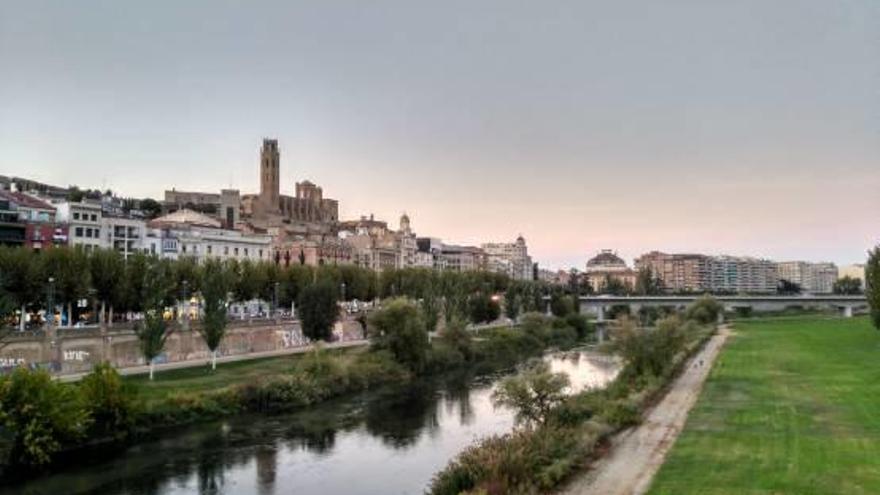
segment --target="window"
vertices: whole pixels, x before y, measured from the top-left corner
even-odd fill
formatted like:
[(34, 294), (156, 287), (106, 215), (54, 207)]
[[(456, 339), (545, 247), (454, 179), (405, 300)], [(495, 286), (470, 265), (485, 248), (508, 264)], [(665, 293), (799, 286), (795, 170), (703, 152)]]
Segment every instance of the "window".
[(76, 227), (75, 232), (75, 237), (83, 237), (83, 228), (81, 227)]
[(74, 220), (79, 220), (80, 218), (80, 214), (78, 212), (74, 212), (72, 215)]
[(196, 246), (193, 246), (193, 253), (196, 254), (198, 253), (198, 245), (194, 245)]
[(97, 215), (95, 214), (91, 214), (91, 221), (96, 222), (97, 220)]
[(249, 252), (248, 248), (244, 248), (244, 256), (247, 257), (249, 256)]
[(259, 251), (259, 257), (262, 258), (263, 256), (263, 251), (261, 248)]
[(228, 256), (229, 254), (229, 248), (228, 246), (224, 246), (224, 255)]
[(234, 254), (236, 257), (239, 256), (239, 248), (237, 247), (235, 248), (234, 249)]
[(213, 246), (209, 245), (207, 247), (207, 254), (212, 254), (212, 247)]
[(85, 228), (85, 237), (90, 238), (92, 238), (92, 230), (91, 228), (87, 228), (86, 230)]
[(94, 229), (94, 236), (95, 238), (99, 238), (100, 236), (100, 230), (101, 229), (98, 228)]
[(182, 246), (182, 252), (185, 253), (187, 252), (187, 247), (184, 243)]

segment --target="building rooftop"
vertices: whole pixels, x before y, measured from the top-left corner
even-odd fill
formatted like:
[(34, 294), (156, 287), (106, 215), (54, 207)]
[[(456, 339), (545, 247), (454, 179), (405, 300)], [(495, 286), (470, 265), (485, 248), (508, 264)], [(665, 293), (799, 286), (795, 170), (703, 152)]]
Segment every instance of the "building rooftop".
[(157, 226), (173, 224), (186, 224), (198, 226), (217, 228), (221, 228), (222, 225), (220, 221), (203, 214), (187, 209), (182, 209), (175, 212), (157, 218), (150, 222), (151, 226)]

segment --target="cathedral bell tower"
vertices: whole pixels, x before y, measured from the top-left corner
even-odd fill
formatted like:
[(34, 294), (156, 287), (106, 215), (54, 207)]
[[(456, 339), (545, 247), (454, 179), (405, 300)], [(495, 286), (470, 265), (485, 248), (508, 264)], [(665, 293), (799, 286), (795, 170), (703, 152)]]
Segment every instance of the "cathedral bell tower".
[(264, 139), (262, 145), (260, 156), (260, 201), (263, 205), (266, 212), (276, 213), (280, 212), (280, 156), (277, 139)]

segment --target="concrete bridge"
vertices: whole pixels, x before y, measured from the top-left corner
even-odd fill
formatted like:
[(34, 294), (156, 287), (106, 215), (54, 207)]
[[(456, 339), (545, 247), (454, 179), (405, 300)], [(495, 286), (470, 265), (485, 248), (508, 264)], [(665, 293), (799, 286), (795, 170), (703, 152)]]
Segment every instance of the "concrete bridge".
[[(750, 308), (754, 311), (779, 311), (792, 307), (815, 309), (837, 309), (846, 317), (852, 317), (854, 311), (868, 308), (865, 296), (834, 295), (821, 295), (763, 296), (757, 295), (751, 296), (733, 295), (731, 296), (712, 296), (721, 303), (728, 312), (743, 308)], [(677, 309), (683, 309), (704, 295), (688, 296), (667, 296), (663, 295), (651, 296), (583, 296), (579, 297), (580, 312), (585, 314), (589, 312), (594, 313), (599, 321), (605, 321), (605, 313), (610, 306), (627, 305), (632, 312), (638, 312), (641, 307), (673, 307)]]

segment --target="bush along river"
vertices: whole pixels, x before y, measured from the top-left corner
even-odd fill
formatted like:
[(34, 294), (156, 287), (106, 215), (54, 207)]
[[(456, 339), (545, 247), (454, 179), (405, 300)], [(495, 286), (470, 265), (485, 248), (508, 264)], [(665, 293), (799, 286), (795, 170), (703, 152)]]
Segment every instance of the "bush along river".
[[(220, 494), (266, 495), (281, 494), (423, 494), (432, 477), (457, 454), (481, 437), (510, 431), (514, 427), (513, 411), (493, 406), (491, 395), (502, 374), (483, 376), (462, 373), (443, 376), (330, 401), (292, 414), (242, 416), (163, 432), (134, 445), (111, 452), (90, 453), (86, 451), (52, 469), (51, 473), (18, 485), (1, 487), (1, 494)], [(620, 365), (616, 359), (586, 349), (547, 354), (552, 370), (569, 374), (572, 393), (588, 387), (603, 387), (617, 375)]]

